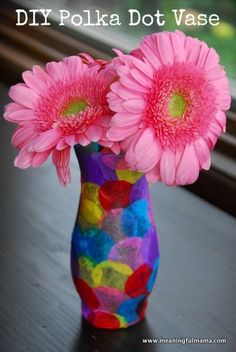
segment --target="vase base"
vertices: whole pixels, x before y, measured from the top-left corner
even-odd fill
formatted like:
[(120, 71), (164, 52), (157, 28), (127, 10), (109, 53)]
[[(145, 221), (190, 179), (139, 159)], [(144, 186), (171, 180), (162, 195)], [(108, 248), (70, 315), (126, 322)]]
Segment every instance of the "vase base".
[(89, 317), (83, 315), (83, 318), (92, 326), (96, 328), (102, 329), (115, 330), (127, 328), (137, 324), (141, 322), (145, 317), (145, 315), (135, 320), (130, 322), (126, 322), (124, 318), (121, 316), (117, 314), (113, 314), (101, 311), (97, 311), (99, 312), (95, 312), (91, 313)]
[(82, 311), (83, 317), (87, 320), (89, 324), (97, 328), (114, 330), (119, 329), (126, 328), (136, 324), (143, 320), (145, 316), (147, 305), (147, 300), (144, 300), (138, 310), (126, 310), (122, 312), (114, 313), (97, 309), (92, 311), (82, 304)]

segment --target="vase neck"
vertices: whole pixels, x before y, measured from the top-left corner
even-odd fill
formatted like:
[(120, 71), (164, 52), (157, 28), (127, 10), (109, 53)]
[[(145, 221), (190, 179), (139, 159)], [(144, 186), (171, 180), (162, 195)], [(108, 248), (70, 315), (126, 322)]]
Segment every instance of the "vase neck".
[(79, 146), (75, 146), (75, 152), (79, 163), (81, 174), (81, 178), (82, 182), (91, 182), (96, 184), (100, 186), (109, 181), (121, 181), (126, 182), (133, 185), (142, 179), (143, 187), (147, 187), (148, 185), (145, 176), (141, 173), (128, 169), (122, 154), (117, 155), (107, 149), (100, 150), (99, 152), (95, 145), (91, 148), (86, 148)]

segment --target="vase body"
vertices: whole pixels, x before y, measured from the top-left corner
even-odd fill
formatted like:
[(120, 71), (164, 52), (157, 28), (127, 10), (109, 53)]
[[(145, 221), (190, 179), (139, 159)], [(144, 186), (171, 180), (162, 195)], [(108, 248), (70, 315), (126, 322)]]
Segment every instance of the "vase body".
[(125, 169), (122, 157), (107, 151), (99, 152), (88, 150), (82, 147), (76, 146), (75, 149), (81, 172), (81, 193), (77, 217), (72, 235), (71, 258), (71, 264), (72, 276), (77, 290), (82, 300), (82, 315), (91, 325), (101, 328), (114, 329), (125, 328), (138, 322), (144, 318), (147, 304), (147, 298), (151, 291), (157, 274), (159, 259), (158, 241), (151, 207), (148, 184), (144, 175), (130, 170)]

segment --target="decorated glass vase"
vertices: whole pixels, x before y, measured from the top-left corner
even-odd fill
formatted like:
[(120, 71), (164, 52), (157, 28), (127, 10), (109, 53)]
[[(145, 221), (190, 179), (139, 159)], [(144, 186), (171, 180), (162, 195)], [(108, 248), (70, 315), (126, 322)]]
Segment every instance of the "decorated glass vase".
[(92, 325), (99, 328), (114, 329), (125, 328), (139, 322), (144, 318), (147, 306), (147, 299), (153, 287), (157, 273), (159, 260), (158, 240), (151, 207), (148, 183), (143, 174), (127, 169), (122, 156), (113, 154), (109, 149), (87, 148), (76, 145), (75, 149), (81, 172), (81, 193), (77, 217), (72, 235), (71, 258), (71, 265), (73, 280), (82, 301), (82, 316)]

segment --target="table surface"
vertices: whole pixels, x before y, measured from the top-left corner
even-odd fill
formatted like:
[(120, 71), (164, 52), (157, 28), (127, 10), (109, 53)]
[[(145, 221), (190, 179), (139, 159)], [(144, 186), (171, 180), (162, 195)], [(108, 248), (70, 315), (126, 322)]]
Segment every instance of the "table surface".
[[(55, 171), (50, 162), (38, 169), (20, 170), (13, 167), (13, 160), (16, 153), (10, 145), (12, 126), (1, 119), (0, 124), (0, 352), (65, 352), (86, 351), (90, 352), (137, 351), (195, 351), (234, 352), (236, 347), (236, 220), (230, 216), (182, 188), (169, 188), (161, 184), (152, 185), (151, 192), (156, 223), (160, 238), (161, 262), (158, 277), (150, 299), (146, 319), (135, 326), (125, 330), (115, 331), (99, 330), (91, 327), (81, 318), (80, 301), (73, 285), (70, 273), (70, 239), (77, 209), (80, 188), (78, 165), (73, 155), (72, 162), (72, 184), (65, 189), (58, 184)], [(141, 338), (159, 338), (157, 337), (172, 338), (196, 337), (205, 338), (227, 338), (227, 345), (216, 344), (187, 345), (143, 344)], [(0, 85), (1, 106), (8, 102), (6, 86)]]

